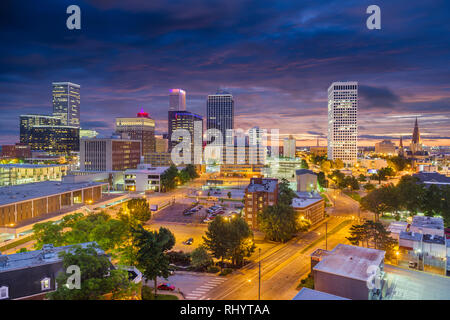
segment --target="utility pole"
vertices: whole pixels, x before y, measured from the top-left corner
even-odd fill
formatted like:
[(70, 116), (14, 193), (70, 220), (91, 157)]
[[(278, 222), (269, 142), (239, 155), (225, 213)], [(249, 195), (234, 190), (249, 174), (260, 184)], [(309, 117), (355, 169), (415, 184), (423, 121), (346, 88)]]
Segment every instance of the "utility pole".
[(327, 251), (327, 223), (329, 222), (325, 222), (325, 227), (326, 229), (325, 233), (326, 239), (325, 238), (326, 242), (325, 240), (326, 248)]
[(260, 259), (261, 248), (259, 248), (259, 272), (258, 289), (258, 300), (260, 300), (261, 286), (261, 257)]

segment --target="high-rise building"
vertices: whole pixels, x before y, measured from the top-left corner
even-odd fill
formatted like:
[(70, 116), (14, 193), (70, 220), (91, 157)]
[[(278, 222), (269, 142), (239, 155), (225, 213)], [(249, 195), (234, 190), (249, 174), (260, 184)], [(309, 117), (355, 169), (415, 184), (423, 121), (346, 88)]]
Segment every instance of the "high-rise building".
[(66, 125), (78, 127), (80, 126), (80, 85), (69, 82), (54, 82), (53, 85), (52, 97), (53, 103), (53, 115), (60, 117), (63, 125)]
[(267, 156), (267, 129), (261, 129), (257, 126), (248, 130), (248, 136), (250, 151), (250, 162), (255, 163), (257, 162), (265, 164)]
[(24, 115), (20, 115), (20, 142), (24, 144), (30, 143), (31, 139), (31, 128), (34, 126), (58, 126), (62, 125), (60, 117), (54, 116), (45, 115), (29, 114)]
[[(197, 145), (201, 148), (202, 144), (203, 124), (203, 119), (200, 115), (187, 111), (168, 111), (168, 146), (169, 152), (180, 142), (182, 138), (177, 141), (172, 141), (172, 136), (174, 131), (179, 129), (183, 129), (188, 130), (191, 138), (191, 160), (194, 165), (194, 146)], [(200, 130), (198, 138), (194, 133), (195, 123), (199, 126)], [(196, 138), (198, 140), (196, 145), (195, 142)]]
[(159, 153), (168, 152), (168, 139), (167, 139), (160, 137), (155, 137), (155, 152)]
[(355, 164), (357, 160), (357, 147), (358, 131), (357, 122), (358, 100), (358, 82), (333, 82), (328, 89), (328, 159), (333, 160), (340, 159), (346, 164)]
[(287, 158), (295, 158), (296, 150), (296, 139), (291, 135), (288, 137), (283, 139), (283, 156)]
[(75, 152), (79, 151), (80, 138), (79, 127), (75, 126), (53, 125), (35, 125), (30, 128), (30, 139), (28, 143), (33, 151), (45, 151), (54, 154), (67, 154), (73, 151)]
[(171, 89), (169, 97), (169, 111), (185, 111), (186, 109), (186, 93), (184, 90), (180, 89)]
[(135, 169), (140, 162), (141, 154), (141, 140), (122, 139), (121, 137), (114, 137), (107, 138), (82, 138), (80, 145), (80, 171), (123, 171), (127, 169)]
[[(228, 144), (232, 144), (233, 140), (233, 135), (226, 131), (234, 128), (234, 100), (232, 95), (228, 92), (222, 90), (218, 90), (216, 94), (212, 95), (208, 95), (207, 102), (207, 129), (218, 129), (221, 133), (224, 140), (220, 142), (218, 141), (216, 142), (224, 145)], [(207, 142), (212, 144), (216, 141), (212, 138), (211, 134), (207, 134)]]
[(142, 108), (136, 117), (122, 118), (116, 118), (116, 125), (115, 129), (117, 134), (127, 134), (131, 140), (137, 140), (141, 141), (141, 154), (144, 158), (144, 163), (148, 163), (149, 159), (149, 153), (155, 152), (155, 122)]

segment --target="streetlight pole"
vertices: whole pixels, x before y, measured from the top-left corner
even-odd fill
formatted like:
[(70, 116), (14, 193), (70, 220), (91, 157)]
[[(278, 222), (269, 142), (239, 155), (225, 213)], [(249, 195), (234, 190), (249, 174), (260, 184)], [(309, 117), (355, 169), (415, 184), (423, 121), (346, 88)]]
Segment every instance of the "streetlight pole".
[(327, 251), (327, 223), (329, 222), (325, 222), (325, 230), (326, 228), (325, 232), (326, 240), (325, 238), (326, 242), (325, 240), (326, 248)]
[(260, 259), (261, 248), (259, 248), (259, 272), (258, 289), (258, 300), (260, 300), (261, 286), (261, 257)]

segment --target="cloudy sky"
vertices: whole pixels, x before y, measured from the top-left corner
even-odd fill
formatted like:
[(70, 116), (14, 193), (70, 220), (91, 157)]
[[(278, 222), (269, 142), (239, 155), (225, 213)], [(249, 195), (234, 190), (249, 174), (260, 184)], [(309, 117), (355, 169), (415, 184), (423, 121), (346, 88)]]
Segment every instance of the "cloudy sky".
[[(450, 29), (448, 21), (450, 2), (443, 0), (376, 0), (323, 0), (266, 1), (262, 0), (164, 0), (139, 1), (94, 0), (88, 1), (66, 0), (2, 0), (0, 4), (0, 143), (12, 143), (18, 140), (18, 115), (26, 113), (51, 113), (51, 82), (56, 81), (71, 81), (81, 85), (81, 120), (83, 128), (92, 128), (108, 135), (113, 129), (116, 116), (132, 116), (142, 107), (156, 120), (158, 133), (167, 132), (168, 93), (171, 88), (181, 88), (187, 90), (187, 104), (190, 111), (206, 115), (206, 96), (216, 92), (218, 87), (227, 88), (235, 97), (236, 126), (245, 130), (256, 125), (265, 128), (279, 128), (282, 134), (294, 134), (299, 140), (297, 145), (314, 145), (318, 135), (325, 145), (327, 118), (327, 89), (332, 81), (359, 81), (359, 126), (361, 145), (368, 145), (385, 138), (411, 137), (414, 119), (418, 117), (422, 135), (427, 144), (450, 145)], [(367, 30), (366, 25), (366, 7), (374, 3), (381, 7), (382, 30)], [(81, 30), (67, 30), (66, 25), (66, 7), (75, 3), (81, 7)]]

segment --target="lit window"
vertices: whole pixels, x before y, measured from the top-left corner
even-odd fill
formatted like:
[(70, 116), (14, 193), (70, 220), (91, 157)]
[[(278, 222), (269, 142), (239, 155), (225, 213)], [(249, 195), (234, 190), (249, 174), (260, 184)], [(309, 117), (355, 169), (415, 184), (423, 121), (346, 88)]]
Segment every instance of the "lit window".
[(5, 299), (9, 298), (9, 290), (7, 286), (4, 286), (0, 287), (0, 301), (1, 299)]
[(49, 290), (50, 288), (50, 278), (43, 278), (45, 279), (41, 280), (41, 289), (42, 291), (46, 290)]

